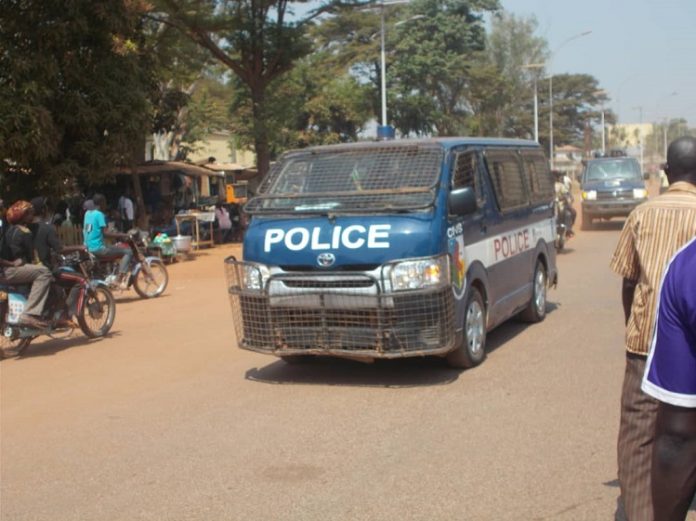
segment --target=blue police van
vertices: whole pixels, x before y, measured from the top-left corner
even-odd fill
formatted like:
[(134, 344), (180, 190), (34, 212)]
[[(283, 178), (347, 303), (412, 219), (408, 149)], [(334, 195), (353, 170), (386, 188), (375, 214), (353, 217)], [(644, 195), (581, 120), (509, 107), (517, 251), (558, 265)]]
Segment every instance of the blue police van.
[(557, 282), (555, 250), (554, 183), (544, 155), (536, 141), (480, 138), (443, 138), (437, 139), (372, 142), (316, 147), (287, 153), (274, 165), (245, 209), (252, 217), (244, 240), (243, 261), (230, 256), (224, 263), (239, 347), (296, 361), (308, 355), (326, 355), (366, 360), (434, 355), (443, 356), (454, 367), (472, 367), (484, 361), (486, 333), (514, 315), (532, 323), (545, 319), (547, 288)]

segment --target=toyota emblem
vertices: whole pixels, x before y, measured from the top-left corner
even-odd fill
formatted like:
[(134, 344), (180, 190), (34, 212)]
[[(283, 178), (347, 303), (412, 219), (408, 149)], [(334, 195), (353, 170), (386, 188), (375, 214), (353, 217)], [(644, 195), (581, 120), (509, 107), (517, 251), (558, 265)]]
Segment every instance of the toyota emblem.
[(336, 259), (334, 254), (330, 253), (322, 253), (318, 255), (317, 260), (318, 265), (322, 267), (329, 267), (334, 264)]

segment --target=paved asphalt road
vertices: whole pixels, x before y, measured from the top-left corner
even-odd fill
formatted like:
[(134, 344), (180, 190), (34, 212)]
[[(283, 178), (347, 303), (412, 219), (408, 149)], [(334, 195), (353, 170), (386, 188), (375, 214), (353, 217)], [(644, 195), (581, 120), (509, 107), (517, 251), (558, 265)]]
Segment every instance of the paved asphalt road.
[(170, 288), (164, 297), (151, 302), (122, 296), (112, 337), (88, 343), (80, 334), (69, 340), (36, 342), (24, 357), (1, 362), (1, 520), (7, 520), (543, 520), (612, 520), (617, 498), (615, 444), (623, 363), (620, 281), (607, 267), (622, 223), (612, 221), (596, 231), (579, 233), (559, 259), (560, 286), (550, 293), (550, 313), (543, 323), (531, 326), (510, 322), (489, 335), (490, 355), (482, 367), (462, 372), (449, 369), (436, 359), (368, 364), (331, 360), (290, 367), (277, 359), (237, 350), (224, 288), (222, 258), (239, 250), (233, 246), (203, 252), (197, 261), (172, 266)]

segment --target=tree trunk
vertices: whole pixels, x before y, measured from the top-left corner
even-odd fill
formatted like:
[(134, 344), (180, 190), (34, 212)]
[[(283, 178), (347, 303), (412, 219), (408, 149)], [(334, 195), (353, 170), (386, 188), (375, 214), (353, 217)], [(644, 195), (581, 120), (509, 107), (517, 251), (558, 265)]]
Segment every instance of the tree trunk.
[(137, 215), (136, 221), (139, 228), (147, 230), (149, 227), (149, 219), (147, 215), (139, 176), (135, 167), (133, 167), (131, 171), (131, 175), (132, 187), (134, 196)]
[(268, 129), (265, 122), (265, 89), (257, 87), (251, 89), (253, 124), (257, 169), (260, 177), (265, 176), (269, 169), (270, 163), (270, 149), (269, 144)]

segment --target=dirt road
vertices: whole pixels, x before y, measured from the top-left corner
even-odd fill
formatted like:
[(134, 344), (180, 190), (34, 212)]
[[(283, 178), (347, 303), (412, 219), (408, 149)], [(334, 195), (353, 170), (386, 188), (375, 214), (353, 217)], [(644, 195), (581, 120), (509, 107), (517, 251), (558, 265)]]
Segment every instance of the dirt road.
[(617, 497), (615, 443), (623, 362), (620, 281), (607, 268), (621, 223), (611, 223), (596, 231), (579, 233), (560, 260), (560, 286), (549, 294), (552, 308), (545, 322), (529, 327), (515, 322), (504, 325), (489, 336), (489, 359), (479, 368), (462, 372), (449, 369), (435, 359), (369, 364), (325, 360), (298, 367), (236, 348), (223, 279), (222, 259), (239, 248), (217, 248), (201, 253), (197, 261), (171, 266), (168, 294), (157, 300), (120, 299), (113, 336), (89, 344), (80, 334), (73, 339), (37, 343), (21, 358), (1, 362), (1, 520), (500, 520), (612, 520)]

